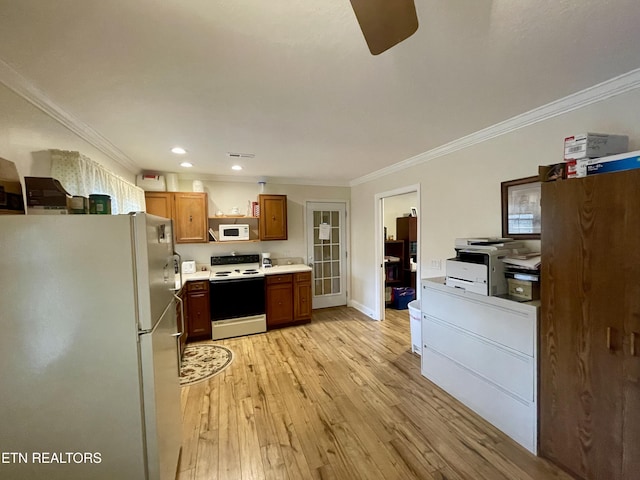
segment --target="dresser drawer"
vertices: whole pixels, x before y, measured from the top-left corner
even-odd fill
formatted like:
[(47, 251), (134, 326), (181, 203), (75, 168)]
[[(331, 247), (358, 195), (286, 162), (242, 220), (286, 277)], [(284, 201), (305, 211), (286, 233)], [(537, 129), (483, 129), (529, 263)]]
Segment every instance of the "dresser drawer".
[(297, 282), (310, 282), (311, 280), (311, 273), (310, 271), (309, 272), (305, 272), (295, 273), (294, 275), (296, 283)]
[(484, 338), (471, 334), (466, 331), (423, 315), (422, 320), (423, 344), (430, 347), (444, 356), (474, 372), (481, 377), (528, 402), (534, 402), (534, 364), (533, 357), (523, 355), (507, 349)]
[(209, 281), (188, 281), (187, 284), (187, 290), (188, 292), (199, 291), (204, 291), (208, 290), (209, 285)]
[(266, 277), (266, 281), (267, 285), (287, 283), (292, 283), (293, 279), (293, 275), (291, 274), (278, 274), (274, 275), (267, 275)]

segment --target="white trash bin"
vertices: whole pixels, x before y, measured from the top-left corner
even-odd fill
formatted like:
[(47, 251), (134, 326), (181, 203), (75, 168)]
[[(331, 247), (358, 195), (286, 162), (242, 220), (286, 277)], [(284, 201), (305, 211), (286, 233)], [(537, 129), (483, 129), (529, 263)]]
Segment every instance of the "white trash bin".
[(420, 300), (414, 300), (408, 303), (408, 307), (410, 315), (410, 330), (411, 336), (412, 352), (421, 355), (422, 351), (421, 316), (421, 311)]

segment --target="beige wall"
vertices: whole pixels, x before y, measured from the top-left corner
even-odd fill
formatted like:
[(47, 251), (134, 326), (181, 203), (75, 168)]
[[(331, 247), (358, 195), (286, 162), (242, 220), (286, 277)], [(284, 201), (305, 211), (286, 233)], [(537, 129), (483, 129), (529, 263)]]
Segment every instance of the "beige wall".
[(443, 275), (443, 270), (429, 269), (433, 260), (442, 260), (454, 256), (453, 242), (456, 237), (487, 235), (496, 236), (501, 235), (500, 200), (500, 185), (502, 181), (536, 175), (538, 165), (562, 162), (564, 137), (570, 134), (588, 132), (622, 133), (630, 136), (630, 150), (640, 150), (640, 88), (632, 91), (535, 124), (436, 159), (351, 188), (351, 238), (353, 247), (351, 258), (351, 290), (353, 303), (368, 313), (376, 309), (375, 277), (380, 263), (374, 257), (374, 199), (376, 194), (419, 183), (421, 187), (421, 204), (419, 208), (421, 235), (420, 271), (423, 278)]
[(55, 120), (0, 83), (0, 157), (15, 162), (21, 179), (25, 176), (50, 176), (50, 161), (37, 153), (50, 149), (54, 149), (78, 151), (104, 166), (111, 171), (135, 184), (135, 174), (108, 157)]
[[(271, 252), (273, 258), (300, 257), (306, 262), (306, 232), (305, 225), (306, 217), (305, 210), (307, 201), (349, 201), (350, 193), (350, 187), (332, 187), (301, 185), (274, 184), (266, 183), (264, 193), (273, 194), (287, 194), (288, 226), (288, 241), (274, 241), (239, 244), (212, 243), (206, 244), (178, 245), (177, 250), (183, 256), (183, 260), (194, 260), (199, 264), (208, 265), (212, 255), (223, 255), (234, 251), (238, 253), (252, 253)], [(243, 214), (247, 212), (247, 207), (250, 200), (256, 201), (261, 189), (257, 183), (234, 182), (219, 182), (203, 180), (204, 190), (208, 193), (209, 203), (209, 215), (213, 216), (219, 210), (226, 214), (230, 213), (231, 209), (237, 206)], [(180, 180), (180, 190), (185, 191), (192, 191), (192, 181)]]

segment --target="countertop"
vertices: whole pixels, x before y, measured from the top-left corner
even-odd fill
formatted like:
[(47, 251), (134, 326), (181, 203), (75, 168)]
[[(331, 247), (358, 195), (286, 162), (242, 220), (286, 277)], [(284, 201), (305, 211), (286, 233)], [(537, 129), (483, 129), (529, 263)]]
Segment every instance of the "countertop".
[[(261, 269), (264, 275), (284, 274), (312, 271), (312, 268), (304, 264), (292, 264), (290, 265), (276, 265), (269, 268), (263, 268)], [(194, 273), (182, 275), (182, 285), (189, 281), (198, 281), (209, 280), (210, 276), (210, 272), (208, 269), (204, 271), (198, 271)]]

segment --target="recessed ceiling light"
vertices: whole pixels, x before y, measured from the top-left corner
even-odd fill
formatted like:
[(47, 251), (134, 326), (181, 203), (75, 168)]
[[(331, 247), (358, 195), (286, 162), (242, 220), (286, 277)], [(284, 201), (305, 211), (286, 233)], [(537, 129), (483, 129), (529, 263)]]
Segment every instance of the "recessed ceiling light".
[(186, 154), (187, 152), (184, 148), (180, 147), (175, 147), (171, 149), (171, 152), (175, 154), (182, 155)]
[(238, 171), (242, 170), (242, 166), (238, 165), (234, 165), (230, 168), (232, 168), (232, 170)]
[(183, 162), (179, 165), (186, 168), (189, 168), (193, 166), (190, 162)]

